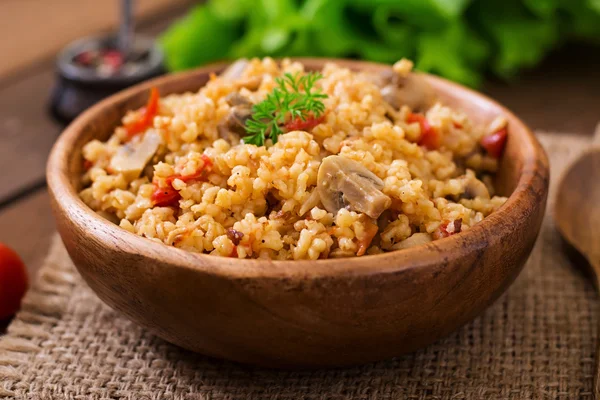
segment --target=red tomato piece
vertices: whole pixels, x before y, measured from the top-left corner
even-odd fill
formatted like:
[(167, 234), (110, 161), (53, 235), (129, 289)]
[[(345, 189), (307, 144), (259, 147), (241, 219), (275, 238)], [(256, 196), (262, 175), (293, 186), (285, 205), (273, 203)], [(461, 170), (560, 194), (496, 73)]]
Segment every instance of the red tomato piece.
[(12, 316), (19, 310), (22, 299), (28, 287), (28, 277), (26, 268), (23, 262), (19, 256), (15, 251), (0, 243), (0, 320), (6, 319)]
[(371, 243), (378, 231), (378, 225), (374, 223), (370, 220), (366, 220), (365, 225), (365, 231), (363, 237), (358, 238), (358, 247), (357, 256), (361, 256), (365, 254)]
[(93, 162), (89, 160), (85, 160), (83, 166), (85, 171), (88, 171), (94, 164)]
[(155, 190), (151, 196), (154, 206), (163, 207), (178, 207), (178, 202), (181, 197), (179, 193), (172, 185), (175, 179), (179, 179), (185, 182), (188, 182), (196, 180), (202, 180), (206, 179), (207, 174), (212, 170), (213, 162), (207, 155), (203, 154), (201, 157), (204, 163), (204, 165), (191, 175), (182, 175), (178, 174), (167, 177), (166, 180), (167, 188), (160, 188), (155, 183)]
[(204, 162), (204, 168), (210, 170), (212, 170), (213, 163), (211, 159), (205, 154), (203, 154), (202, 153), (201, 158)]
[(151, 199), (154, 205), (158, 207), (178, 207), (179, 203), (178, 202), (181, 197), (178, 191), (171, 186), (164, 188), (156, 187), (155, 190), (151, 196)]
[(124, 126), (130, 139), (131, 138), (136, 135), (143, 132), (152, 125), (153, 119), (157, 115), (158, 111), (159, 103), (159, 93), (157, 88), (152, 87), (150, 95), (148, 102), (146, 106), (140, 110), (140, 117), (136, 120)]
[(421, 137), (419, 138), (418, 145), (426, 147), (429, 150), (434, 150), (440, 147), (439, 136), (433, 127), (429, 124), (427, 120), (424, 116), (420, 114), (411, 113), (408, 115), (407, 122), (412, 123), (419, 122), (421, 129)]
[(288, 132), (298, 130), (307, 131), (312, 129), (316, 126), (320, 124), (324, 121), (325, 117), (324, 115), (317, 118), (311, 116), (303, 120), (299, 117), (285, 124), (285, 127)]
[(482, 137), (480, 142), (481, 146), (485, 149), (490, 156), (494, 158), (500, 158), (504, 150), (506, 144), (507, 136), (507, 129), (503, 128), (489, 135)]
[(181, 175), (179, 174), (170, 176), (166, 178), (166, 182), (170, 185), (172, 185), (172, 182), (176, 179), (182, 180), (184, 182), (188, 182), (196, 180), (205, 180), (208, 174), (212, 169), (213, 164), (211, 159), (206, 155), (202, 154), (201, 158), (205, 164), (195, 172), (189, 175)]
[[(443, 238), (448, 237), (457, 233), (460, 233), (462, 229), (462, 219), (460, 218), (453, 221), (447, 221), (442, 223), (438, 228), (432, 235), (434, 240), (437, 240)], [(449, 228), (452, 222), (451, 231)]]
[(448, 227), (449, 222), (444, 222), (439, 226), (437, 230), (433, 232), (432, 236), (434, 240), (436, 240), (450, 236), (450, 235), (447, 230), (447, 225)]

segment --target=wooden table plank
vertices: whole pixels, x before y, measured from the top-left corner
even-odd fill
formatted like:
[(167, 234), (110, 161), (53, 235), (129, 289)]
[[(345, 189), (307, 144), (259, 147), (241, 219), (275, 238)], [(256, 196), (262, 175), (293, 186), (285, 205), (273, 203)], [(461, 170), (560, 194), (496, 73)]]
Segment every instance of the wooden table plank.
[(30, 276), (34, 276), (39, 269), (47, 252), (51, 237), (56, 228), (51, 213), (47, 189), (43, 189), (4, 209), (0, 213), (0, 235), (0, 241), (12, 248), (20, 255), (27, 266)]
[[(54, 60), (50, 59), (29, 71), (18, 79), (0, 82), (0, 204), (18, 193), (43, 181), (47, 156), (53, 144), (63, 127), (52, 119), (47, 112), (49, 96), (54, 84)], [(151, 20), (141, 25), (139, 31), (148, 35), (155, 35), (165, 29), (182, 12), (181, 8), (173, 12), (163, 15), (158, 19)]]
[(16, 82), (0, 92), (0, 201), (43, 179), (46, 160), (49, 151), (62, 127), (46, 116), (47, 95), (50, 91), (53, 83), (54, 73), (51, 69), (46, 69), (26, 79)]
[[(0, 77), (54, 54), (69, 42), (79, 37), (97, 33), (103, 31), (114, 30), (119, 22), (120, 14), (120, 1), (114, 0), (107, 1), (89, 0), (56, 0), (50, 1), (28, 0), (2, 0), (0, 4), (0, 13), (2, 20), (0, 27), (0, 52), (3, 56), (0, 65)], [(188, 0), (144, 0), (135, 2), (135, 15), (138, 20), (151, 16), (155, 16), (169, 10), (191, 2)]]

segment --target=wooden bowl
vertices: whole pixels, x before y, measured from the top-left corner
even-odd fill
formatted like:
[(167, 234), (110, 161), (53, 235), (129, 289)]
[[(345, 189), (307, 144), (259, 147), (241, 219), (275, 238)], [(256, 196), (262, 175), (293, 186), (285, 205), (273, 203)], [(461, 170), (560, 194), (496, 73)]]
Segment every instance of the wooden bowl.
[[(71, 257), (84, 279), (104, 302), (167, 341), (202, 354), (271, 367), (308, 367), (343, 366), (389, 358), (424, 346), (448, 334), (475, 317), (503, 293), (520, 272), (536, 240), (545, 209), (549, 178), (547, 157), (532, 133), (515, 115), (489, 98), (461, 86), (433, 76), (427, 76), (442, 101), (465, 112), (477, 122), (487, 122), (500, 114), (509, 120), (509, 137), (497, 181), (499, 193), (511, 196), (499, 210), (469, 230), (419, 247), (372, 256), (312, 261), (283, 261), (243, 260), (196, 254), (160, 244), (128, 232), (110, 223), (88, 208), (78, 197), (79, 181), (82, 171), (81, 147), (91, 139), (107, 139), (126, 111), (144, 105), (150, 87), (157, 86), (162, 95), (197, 90), (207, 82), (210, 73), (222, 71), (221, 63), (185, 73), (161, 77), (119, 93), (90, 108), (66, 129), (53, 148), (47, 167), (47, 179), (58, 230)], [(332, 60), (356, 70), (382, 70), (385, 66), (366, 62)], [(310, 69), (319, 69), (328, 59), (300, 59)]]

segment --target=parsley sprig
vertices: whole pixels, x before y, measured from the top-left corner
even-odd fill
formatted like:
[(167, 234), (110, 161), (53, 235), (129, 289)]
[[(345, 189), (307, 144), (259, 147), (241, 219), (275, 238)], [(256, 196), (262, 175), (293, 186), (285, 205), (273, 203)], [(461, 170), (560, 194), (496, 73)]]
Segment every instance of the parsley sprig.
[(323, 77), (320, 73), (312, 72), (305, 75), (287, 73), (283, 76), (275, 79), (277, 86), (267, 96), (263, 101), (253, 106), (251, 118), (246, 121), (245, 129), (248, 134), (244, 139), (244, 143), (263, 146), (267, 137), (271, 139), (273, 144), (277, 143), (278, 136), (284, 133), (281, 126), (290, 120), (300, 119), (305, 122), (308, 116), (318, 118), (325, 112), (325, 104), (320, 100), (329, 97), (317, 89), (313, 90), (316, 81)]

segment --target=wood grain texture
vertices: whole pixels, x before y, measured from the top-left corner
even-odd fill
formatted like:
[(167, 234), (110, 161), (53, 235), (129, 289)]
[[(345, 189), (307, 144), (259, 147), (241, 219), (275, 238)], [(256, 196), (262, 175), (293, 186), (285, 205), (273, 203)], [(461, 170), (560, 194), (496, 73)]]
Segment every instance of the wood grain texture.
[(50, 92), (53, 82), (54, 72), (49, 70), (35, 75), (28, 79), (16, 82), (0, 92), (0, 200), (4, 199), (43, 178), (43, 173), (48, 153), (59, 134), (62, 127), (47, 116), (46, 107), (47, 96)]
[[(569, 168), (562, 178), (559, 184), (554, 209), (554, 217), (559, 231), (568, 242), (587, 259), (593, 276), (596, 289), (600, 289), (600, 206), (600, 138), (600, 125), (596, 132), (594, 146), (577, 159)], [(595, 399), (600, 399), (600, 340), (597, 345), (596, 360), (596, 367), (593, 390)]]
[(30, 277), (35, 276), (46, 255), (52, 234), (56, 230), (51, 212), (47, 190), (43, 189), (13, 205), (4, 209), (0, 215), (0, 242), (5, 244), (12, 248), (21, 256), (27, 267)]
[[(5, 199), (34, 184), (43, 180), (48, 153), (63, 127), (51, 118), (47, 111), (49, 98), (54, 82), (54, 60), (50, 60), (26, 73), (22, 78), (0, 80), (0, 202)], [(156, 35), (168, 26), (182, 11), (180, 7), (163, 14), (159, 20), (153, 20), (142, 22), (139, 27), (139, 31), (148, 35)]]
[[(99, 1), (95, 0), (54, 0), (50, 1), (28, 0), (2, 0), (0, 4), (0, 52), (3, 56), (0, 64), (0, 76), (9, 74), (42, 59), (49, 57), (71, 41), (80, 37), (104, 31), (115, 30), (119, 22), (119, 15), (120, 0)], [(135, 8), (135, 15), (138, 20), (159, 14), (170, 9), (192, 3), (188, 0), (137, 0)]]
[[(516, 277), (532, 249), (543, 217), (548, 187), (548, 166), (545, 154), (531, 132), (508, 110), (477, 93), (438, 78), (427, 77), (444, 102), (464, 110), (476, 120), (488, 120), (502, 113), (509, 119), (510, 132), (499, 178), (501, 192), (513, 192), (504, 207), (468, 231), (419, 247), (374, 256), (308, 261), (241, 260), (191, 253), (150, 241), (112, 225), (85, 206), (77, 196), (77, 185), (81, 171), (81, 147), (92, 138), (106, 139), (126, 109), (142, 106), (152, 85), (165, 94), (199, 89), (207, 80), (209, 71), (219, 71), (222, 66), (204, 68), (193, 72), (160, 78), (125, 91), (91, 108), (66, 130), (52, 151), (47, 170), (47, 178), (58, 229), (69, 253), (82, 276), (103, 301), (161, 337), (183, 347), (209, 355), (268, 366), (283, 367), (348, 365), (391, 357), (427, 344), (447, 334), (477, 315), (500, 295)], [(369, 63), (338, 61), (352, 68), (381, 70), (382, 66)], [(309, 69), (321, 68), (323, 60), (302, 60)]]

